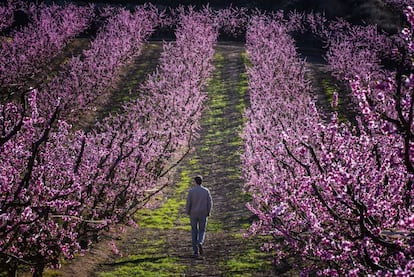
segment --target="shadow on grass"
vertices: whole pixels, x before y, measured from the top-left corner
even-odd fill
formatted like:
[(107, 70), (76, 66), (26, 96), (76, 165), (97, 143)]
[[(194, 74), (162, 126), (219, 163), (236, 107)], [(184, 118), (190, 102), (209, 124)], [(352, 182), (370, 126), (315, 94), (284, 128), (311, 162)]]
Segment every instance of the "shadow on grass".
[(107, 263), (103, 265), (110, 266), (120, 266), (130, 264), (139, 264), (147, 262), (152, 263), (157, 263), (169, 257), (166, 255), (157, 255), (155, 256), (148, 257), (143, 256), (145, 257), (130, 258), (127, 260), (118, 261), (111, 263)]

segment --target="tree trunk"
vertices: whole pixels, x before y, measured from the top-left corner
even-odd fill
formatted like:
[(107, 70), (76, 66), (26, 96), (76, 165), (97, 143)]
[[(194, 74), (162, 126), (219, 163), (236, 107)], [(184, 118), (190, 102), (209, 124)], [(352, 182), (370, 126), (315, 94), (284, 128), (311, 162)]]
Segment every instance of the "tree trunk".
[(35, 270), (33, 274), (33, 277), (42, 277), (44, 269), (44, 265), (37, 265), (35, 268)]
[(17, 277), (17, 266), (10, 266), (7, 271), (7, 276), (10, 277)]

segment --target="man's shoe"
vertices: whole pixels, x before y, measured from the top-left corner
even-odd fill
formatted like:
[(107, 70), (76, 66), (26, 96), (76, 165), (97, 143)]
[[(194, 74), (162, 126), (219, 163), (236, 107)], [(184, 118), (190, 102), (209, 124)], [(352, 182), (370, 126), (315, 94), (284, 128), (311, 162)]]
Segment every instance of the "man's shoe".
[(198, 253), (193, 253), (193, 256), (192, 257), (196, 259), (200, 256), (199, 255)]
[(201, 243), (200, 245), (199, 243), (198, 248), (200, 255), (203, 255), (203, 249)]

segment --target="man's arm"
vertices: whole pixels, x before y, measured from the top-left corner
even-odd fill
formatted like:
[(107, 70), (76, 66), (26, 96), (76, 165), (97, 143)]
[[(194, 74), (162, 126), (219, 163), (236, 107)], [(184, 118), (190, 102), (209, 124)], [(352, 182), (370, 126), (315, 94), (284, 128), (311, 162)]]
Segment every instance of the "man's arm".
[(191, 191), (189, 191), (188, 194), (186, 204), (186, 212), (189, 216), (191, 212)]
[(211, 211), (213, 204), (212, 198), (209, 190), (207, 190), (208, 192), (208, 197), (207, 206), (208, 216), (210, 216)]

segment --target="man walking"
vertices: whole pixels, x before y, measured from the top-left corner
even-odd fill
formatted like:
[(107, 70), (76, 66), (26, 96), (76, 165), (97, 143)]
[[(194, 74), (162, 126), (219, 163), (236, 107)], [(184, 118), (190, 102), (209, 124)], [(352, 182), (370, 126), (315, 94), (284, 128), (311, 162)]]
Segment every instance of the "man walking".
[(208, 189), (202, 186), (202, 177), (197, 175), (194, 179), (194, 186), (190, 190), (188, 194), (186, 205), (186, 213), (190, 216), (190, 220), (192, 232), (192, 245), (193, 249), (194, 257), (198, 257), (198, 255), (203, 255), (203, 250), (202, 245), (204, 241), (205, 235), (208, 216), (209, 216), (212, 208), (212, 200), (211, 195)]

